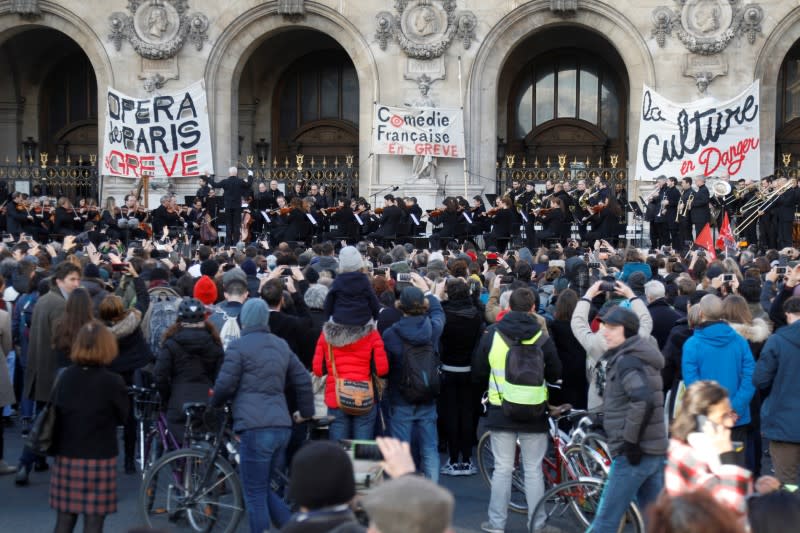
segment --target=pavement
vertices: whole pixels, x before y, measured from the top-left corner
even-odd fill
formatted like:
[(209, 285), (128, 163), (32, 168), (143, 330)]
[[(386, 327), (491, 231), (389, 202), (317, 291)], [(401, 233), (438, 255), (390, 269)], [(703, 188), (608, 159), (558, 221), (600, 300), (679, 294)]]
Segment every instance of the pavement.
[[(55, 525), (55, 512), (48, 506), (49, 472), (31, 472), (29, 486), (16, 488), (13, 475), (0, 477), (0, 533), (52, 533)], [(480, 523), (485, 521), (489, 495), (489, 491), (480, 474), (474, 476), (440, 477), (440, 483), (454, 494), (456, 505), (454, 516), (455, 532), (462, 533), (480, 532)], [(136, 508), (140, 477), (133, 475), (125, 475), (121, 470), (118, 479), (118, 493), (119, 499), (118, 512), (108, 517), (105, 523), (105, 531), (111, 533), (124, 533), (132, 528), (143, 525)], [(5, 428), (5, 459), (11, 464), (15, 464), (23, 448), (19, 427)], [(510, 511), (506, 533), (522, 533), (527, 531), (524, 516)], [(247, 533), (246, 520), (242, 520), (237, 531)], [(82, 531), (82, 523), (80, 519), (75, 531)], [(121, 469), (122, 463), (121, 457), (119, 463)]]

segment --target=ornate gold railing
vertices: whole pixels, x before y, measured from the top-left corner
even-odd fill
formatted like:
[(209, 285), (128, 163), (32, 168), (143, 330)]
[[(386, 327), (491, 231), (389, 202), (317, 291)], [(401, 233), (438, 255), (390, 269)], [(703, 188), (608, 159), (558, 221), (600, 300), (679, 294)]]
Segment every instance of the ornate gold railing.
[(8, 156), (4, 162), (0, 162), (0, 187), (4, 187), (8, 192), (17, 191), (25, 192), (32, 195), (65, 196), (74, 200), (79, 197), (90, 198), (97, 198), (98, 192), (97, 154), (90, 154), (86, 160), (81, 155), (74, 159), (68, 155), (65, 161), (61, 161), (58, 156), (51, 161), (47, 152), (41, 152), (37, 161), (32, 158), (24, 159), (19, 155), (13, 162)]
[(586, 180), (588, 185), (598, 176), (612, 184), (619, 182), (627, 183), (628, 173), (625, 167), (620, 167), (619, 155), (612, 154), (607, 161), (602, 158), (596, 161), (592, 161), (587, 157), (584, 161), (579, 161), (577, 156), (573, 156), (571, 162), (568, 154), (559, 154), (556, 161), (552, 161), (549, 157), (542, 163), (536, 158), (533, 162), (529, 162), (525, 156), (518, 156), (514, 154), (507, 154), (502, 163), (497, 162), (496, 179), (496, 192), (501, 193), (511, 187), (512, 181), (517, 180), (521, 182), (532, 181), (543, 184), (548, 180), (557, 182), (570, 181), (574, 184), (581, 180)]
[(311, 184), (324, 185), (334, 198), (341, 196), (348, 197), (358, 194), (359, 170), (353, 155), (346, 155), (341, 158), (337, 156), (331, 160), (325, 156), (319, 159), (312, 156), (309, 161), (304, 154), (297, 154), (292, 164), (287, 156), (281, 165), (275, 158), (270, 165), (266, 160), (256, 161), (255, 155), (248, 155), (244, 161), (239, 161), (239, 166), (248, 170), (252, 170), (255, 178), (254, 188), (257, 188), (257, 183), (275, 180), (286, 185), (286, 191), (290, 191), (294, 183), (302, 180), (306, 186)]

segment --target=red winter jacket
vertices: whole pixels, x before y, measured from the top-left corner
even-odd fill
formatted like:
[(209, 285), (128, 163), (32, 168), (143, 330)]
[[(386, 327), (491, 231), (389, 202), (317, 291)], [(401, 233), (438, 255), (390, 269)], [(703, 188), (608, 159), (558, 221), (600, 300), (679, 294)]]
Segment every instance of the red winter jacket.
[(329, 342), (333, 349), (333, 354), (338, 378), (365, 381), (370, 379), (370, 364), (374, 359), (374, 367), (379, 377), (388, 374), (389, 367), (384, 345), (380, 335), (371, 325), (363, 326), (346, 326), (330, 322), (326, 322), (317, 343), (312, 365), (313, 373), (317, 376), (322, 376), (327, 374), (325, 396), (325, 404), (331, 408), (338, 408), (335, 392), (335, 380), (329, 359)]

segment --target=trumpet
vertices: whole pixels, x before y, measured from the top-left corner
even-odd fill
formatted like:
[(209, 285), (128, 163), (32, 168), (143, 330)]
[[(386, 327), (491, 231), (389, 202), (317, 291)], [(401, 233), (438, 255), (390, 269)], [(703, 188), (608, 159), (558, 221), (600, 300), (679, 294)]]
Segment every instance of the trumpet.
[(752, 190), (759, 187), (759, 183), (753, 183), (749, 185), (748, 185), (741, 189), (738, 189), (734, 190), (734, 196), (736, 200), (740, 199), (743, 195)]
[(686, 203), (683, 214), (684, 217), (688, 216), (689, 213), (695, 196), (695, 192), (692, 192), (689, 197)]
[(676, 213), (675, 222), (678, 223), (683, 209), (683, 199), (681, 198), (678, 203)]

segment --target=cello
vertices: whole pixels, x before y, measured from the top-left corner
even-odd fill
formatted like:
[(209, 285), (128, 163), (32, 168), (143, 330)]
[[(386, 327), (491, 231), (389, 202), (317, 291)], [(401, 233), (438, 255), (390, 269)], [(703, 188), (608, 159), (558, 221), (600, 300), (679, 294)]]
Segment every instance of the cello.
[(249, 209), (244, 211), (242, 218), (241, 228), (240, 230), (241, 238), (240, 236), (242, 242), (247, 242), (251, 239), (250, 231), (250, 227), (253, 223), (253, 219)]

